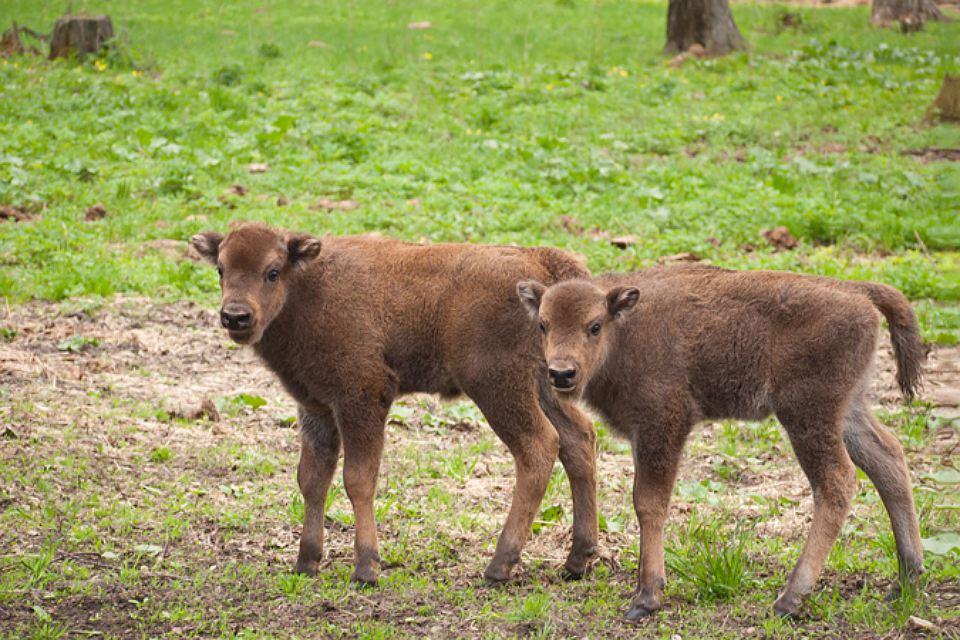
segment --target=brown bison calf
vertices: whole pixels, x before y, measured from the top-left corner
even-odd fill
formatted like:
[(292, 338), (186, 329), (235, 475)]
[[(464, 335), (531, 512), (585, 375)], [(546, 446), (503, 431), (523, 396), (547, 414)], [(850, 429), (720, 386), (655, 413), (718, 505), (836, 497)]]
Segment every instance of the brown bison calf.
[(596, 551), (597, 530), (593, 424), (577, 407), (551, 392), (535, 336), (515, 298), (516, 282), (529, 277), (551, 282), (587, 274), (573, 258), (554, 249), (495, 247), (460, 244), (426, 246), (370, 237), (312, 237), (248, 223), (225, 236), (211, 231), (191, 238), (196, 250), (219, 268), (222, 292), (221, 322), (236, 343), (251, 345), (298, 403), (303, 440), (297, 478), (305, 501), (304, 523), (296, 569), (313, 576), (322, 557), (325, 501), (342, 446), (344, 485), (356, 516), (354, 582), (375, 583), (379, 561), (373, 502), (388, 411), (396, 396), (413, 391), (453, 396), (461, 392), (473, 399), (515, 458), (517, 479), (510, 511), (494, 557), (484, 575), (493, 582), (506, 580), (517, 561), (543, 496), (558, 452), (571, 483), (574, 503), (573, 547), (564, 567), (573, 578), (582, 574)]
[(872, 416), (866, 396), (877, 342), (880, 310), (889, 322), (902, 392), (911, 397), (919, 383), (924, 352), (911, 306), (897, 290), (884, 285), (769, 272), (738, 272), (698, 266), (652, 269), (634, 274), (565, 281), (548, 288), (537, 282), (518, 283), (518, 295), (539, 322), (551, 384), (572, 397), (580, 395), (631, 442), (635, 466), (633, 498), (641, 535), (639, 585), (627, 617), (634, 621), (658, 609), (665, 578), (662, 533), (683, 444), (693, 426), (702, 420), (731, 418), (757, 420), (775, 413), (787, 432), (803, 470), (813, 487), (814, 511), (809, 538), (774, 610), (795, 616), (804, 596), (812, 590), (850, 507), (857, 479), (851, 459), (874, 481), (890, 517), (901, 568), (901, 582), (909, 581), (923, 571), (922, 550), (905, 457), (897, 439)]

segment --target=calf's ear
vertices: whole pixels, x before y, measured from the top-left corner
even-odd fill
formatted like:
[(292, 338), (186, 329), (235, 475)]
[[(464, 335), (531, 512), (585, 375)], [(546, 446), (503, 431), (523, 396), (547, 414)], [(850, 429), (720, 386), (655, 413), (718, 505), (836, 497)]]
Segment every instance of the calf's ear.
[(634, 287), (621, 287), (612, 288), (606, 295), (608, 311), (611, 316), (618, 317), (628, 312), (634, 308), (639, 298), (639, 290)]
[(306, 234), (293, 234), (287, 237), (288, 258), (290, 263), (294, 265), (305, 265), (315, 259), (321, 253), (322, 243), (320, 239)]
[(213, 264), (217, 263), (219, 247), (224, 238), (223, 234), (211, 231), (200, 233), (191, 237), (190, 244), (199, 255), (209, 262)]
[(536, 281), (522, 281), (517, 284), (517, 294), (521, 301), (532, 316), (537, 316), (543, 294), (546, 289), (544, 285)]

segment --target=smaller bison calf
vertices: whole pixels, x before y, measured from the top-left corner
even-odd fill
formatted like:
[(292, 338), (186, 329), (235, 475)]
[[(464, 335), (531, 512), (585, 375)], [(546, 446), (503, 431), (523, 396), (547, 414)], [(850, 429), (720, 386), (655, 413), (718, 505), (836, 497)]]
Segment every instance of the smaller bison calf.
[(772, 272), (740, 272), (697, 266), (652, 269), (634, 274), (561, 282), (548, 288), (537, 282), (518, 283), (518, 295), (539, 322), (550, 381), (556, 390), (585, 398), (617, 431), (631, 440), (635, 466), (634, 501), (641, 534), (639, 585), (627, 617), (634, 621), (659, 609), (665, 579), (662, 531), (683, 445), (692, 427), (701, 420), (730, 418), (756, 420), (774, 413), (786, 429), (801, 466), (813, 488), (814, 514), (808, 539), (775, 609), (779, 614), (796, 615), (803, 597), (811, 591), (848, 512), (856, 485), (855, 462), (874, 482), (891, 519), (903, 583), (923, 572), (922, 550), (906, 462), (898, 440), (873, 417), (866, 397), (878, 335), (879, 309), (888, 320), (897, 362), (899, 386), (909, 398), (919, 384), (924, 351), (913, 312), (904, 296), (889, 286)]

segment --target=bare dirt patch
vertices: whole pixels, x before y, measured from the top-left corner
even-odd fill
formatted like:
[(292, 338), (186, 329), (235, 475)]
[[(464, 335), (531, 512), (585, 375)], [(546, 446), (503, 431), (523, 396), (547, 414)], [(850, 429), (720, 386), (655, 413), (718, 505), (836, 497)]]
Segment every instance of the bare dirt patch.
[(912, 156), (923, 162), (947, 161), (960, 162), (960, 149), (948, 148), (939, 148), (927, 147), (927, 148), (908, 150), (901, 152), (905, 155)]

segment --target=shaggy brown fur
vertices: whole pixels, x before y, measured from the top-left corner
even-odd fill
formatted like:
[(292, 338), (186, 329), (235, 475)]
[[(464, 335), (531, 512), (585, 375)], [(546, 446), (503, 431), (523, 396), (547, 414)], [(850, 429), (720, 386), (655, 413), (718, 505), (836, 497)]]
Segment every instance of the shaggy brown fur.
[(901, 581), (909, 581), (923, 571), (922, 549), (906, 463), (899, 441), (872, 416), (866, 396), (878, 335), (879, 309), (888, 319), (898, 366), (898, 381), (905, 395), (911, 396), (919, 384), (924, 351), (913, 312), (904, 296), (889, 286), (772, 272), (739, 272), (689, 265), (565, 282), (547, 288), (536, 282), (519, 283), (517, 293), (531, 312), (538, 317), (552, 386), (574, 397), (581, 394), (617, 431), (631, 440), (635, 465), (634, 503), (641, 531), (639, 586), (627, 618), (635, 620), (659, 609), (664, 578), (663, 527), (683, 445), (693, 426), (702, 420), (731, 418), (757, 420), (774, 413), (783, 425), (813, 490), (814, 512), (810, 535), (775, 609), (782, 614), (796, 615), (803, 597), (811, 591), (848, 512), (856, 481), (853, 463), (863, 469), (877, 487), (891, 520), (901, 567)]
[(226, 236), (211, 231), (192, 237), (192, 245), (220, 270), (222, 293), (221, 321), (235, 342), (251, 345), (298, 403), (303, 442), (297, 478), (305, 501), (305, 518), (296, 569), (314, 575), (323, 552), (324, 510), (327, 493), (342, 447), (344, 484), (356, 517), (354, 582), (375, 583), (379, 562), (373, 502), (383, 443), (385, 420), (394, 398), (408, 392), (429, 392), (451, 397), (462, 392), (473, 399), (515, 458), (517, 477), (511, 508), (494, 556), (484, 575), (491, 581), (506, 581), (519, 556), (545, 491), (558, 451), (571, 483), (574, 503), (573, 545), (565, 567), (572, 578), (583, 574), (596, 551), (597, 526), (593, 424), (576, 406), (549, 390), (533, 327), (526, 329), (525, 313), (516, 303), (515, 286), (524, 277), (554, 281), (588, 274), (572, 257), (554, 249), (497, 247), (461, 244), (423, 245), (370, 237), (311, 237), (251, 224), (238, 227)]

